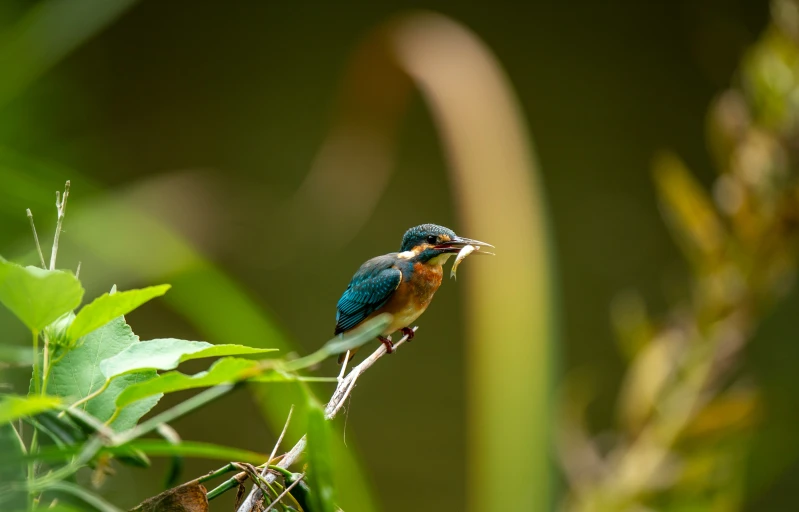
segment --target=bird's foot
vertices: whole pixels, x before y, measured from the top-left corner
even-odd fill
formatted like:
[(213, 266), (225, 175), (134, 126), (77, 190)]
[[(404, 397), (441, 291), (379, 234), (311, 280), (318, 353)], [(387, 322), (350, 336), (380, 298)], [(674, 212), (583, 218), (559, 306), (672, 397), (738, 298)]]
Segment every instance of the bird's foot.
[(385, 346), (387, 355), (388, 354), (392, 354), (394, 351), (394, 345), (391, 339), (387, 337), (382, 336), (378, 336), (378, 340)]
[(408, 327), (404, 327), (402, 328), (401, 329), (401, 333), (405, 336), (407, 337), (407, 342), (411, 342), (415, 336), (415, 332), (412, 328)]

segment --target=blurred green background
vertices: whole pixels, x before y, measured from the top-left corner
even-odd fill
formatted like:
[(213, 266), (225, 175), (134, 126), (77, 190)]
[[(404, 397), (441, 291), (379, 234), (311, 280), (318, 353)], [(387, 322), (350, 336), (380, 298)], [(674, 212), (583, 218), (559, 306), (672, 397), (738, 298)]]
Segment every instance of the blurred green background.
[[(291, 209), (291, 201), (312, 166), (337, 112), (337, 96), (351, 55), (364, 36), (393, 15), (421, 6), (463, 23), (489, 46), (510, 78), (532, 133), (548, 202), (556, 257), (561, 337), (558, 375), (589, 366), (598, 385), (588, 422), (598, 432), (609, 428), (624, 367), (608, 320), (611, 301), (625, 290), (636, 289), (656, 315), (688, 293), (688, 271), (660, 216), (650, 170), (654, 155), (664, 147), (676, 151), (707, 186), (715, 176), (705, 140), (706, 110), (714, 96), (729, 86), (745, 49), (759, 37), (769, 18), (768, 3), (761, 0), (698, 0), (643, 2), (347, 2), (142, 2), (133, 5), (0, 107), (1, 164), (9, 173), (0, 175), (0, 254), (18, 257), (31, 249), (25, 206), (33, 207), (41, 238), (48, 238), (54, 227), (49, 194), (34, 205), (26, 201), (40, 190), (56, 191), (68, 176), (72, 181), (70, 209), (96, 201), (124, 201), (144, 210), (185, 237), (265, 308), (304, 354), (330, 338), (337, 300), (357, 266), (371, 256), (397, 250), (404, 229), (423, 222), (442, 223), (471, 238), (486, 237), (460, 229), (441, 146), (428, 109), (415, 98), (402, 124), (394, 170), (376, 208), (365, 218), (335, 220), (309, 204)], [(466, 509), (466, 413), (463, 291), (474, 266), (514, 273), (501, 262), (502, 240), (490, 240), (501, 255), (491, 262), (471, 260), (461, 268), (459, 281), (446, 281), (421, 324), (419, 338), (396, 358), (369, 372), (350, 403), (345, 428), (348, 446), (361, 456), (383, 511)], [(797, 361), (796, 330), (790, 313), (793, 298), (748, 349), (744, 365), (778, 409), (763, 420), (767, 430), (790, 445), (791, 404), (799, 386), (787, 361)], [(247, 393), (238, 393), (174, 424), (182, 436), (267, 452), (274, 439)], [(746, 501), (753, 510), (793, 510), (799, 468), (790, 455), (774, 469), (768, 446), (754, 454), (747, 473), (762, 476)], [(155, 265), (132, 238), (127, 267), (102, 267), (74, 245), (60, 255), (58, 265), (73, 268), (81, 261), (89, 297), (117, 285), (150, 284), (146, 269), (132, 276), (132, 267)], [(158, 337), (207, 338), (163, 301), (155, 301), (127, 319), (143, 339)], [(105, 491), (120, 505), (130, 506), (160, 490), (161, 474), (121, 469), (123, 478), (111, 479)], [(35, 3), (9, 0), (0, 3), (0, 36), (7, 34)], [(28, 338), (9, 312), (1, 310), (2, 342), (24, 344)], [(213, 462), (189, 461), (186, 478), (217, 467)], [(63, 240), (79, 229), (68, 211)], [(486, 468), (486, 478), (499, 478), (502, 468)], [(319, 373), (334, 373), (334, 364), (326, 363)]]

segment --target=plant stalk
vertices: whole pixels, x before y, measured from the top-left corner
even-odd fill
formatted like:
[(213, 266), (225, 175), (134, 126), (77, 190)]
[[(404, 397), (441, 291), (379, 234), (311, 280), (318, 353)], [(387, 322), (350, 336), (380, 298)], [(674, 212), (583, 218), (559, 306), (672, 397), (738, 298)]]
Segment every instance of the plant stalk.
[(43, 254), (36, 230), (31, 210), (28, 208), (26, 212), (29, 219), (35, 243), (36, 248), (40, 259), (41, 267), (46, 270), (47, 266)]
[(56, 192), (57, 223), (51, 255), (50, 262), (50, 270), (55, 270), (56, 260), (58, 249), (60, 234), (62, 230), (63, 223), (70, 186), (70, 181), (66, 180), (64, 192), (62, 197), (58, 197), (60, 193)]

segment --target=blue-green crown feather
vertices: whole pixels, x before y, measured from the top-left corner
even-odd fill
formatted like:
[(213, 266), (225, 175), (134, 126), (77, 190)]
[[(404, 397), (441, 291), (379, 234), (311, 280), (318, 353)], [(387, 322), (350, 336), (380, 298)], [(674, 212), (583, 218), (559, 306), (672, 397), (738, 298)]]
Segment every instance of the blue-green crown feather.
[(401, 247), (400, 252), (408, 251), (424, 243), (428, 243), (428, 237), (436, 237), (442, 235), (447, 235), (450, 239), (455, 237), (456, 235), (453, 231), (443, 226), (432, 224), (424, 224), (411, 228), (404, 234)]

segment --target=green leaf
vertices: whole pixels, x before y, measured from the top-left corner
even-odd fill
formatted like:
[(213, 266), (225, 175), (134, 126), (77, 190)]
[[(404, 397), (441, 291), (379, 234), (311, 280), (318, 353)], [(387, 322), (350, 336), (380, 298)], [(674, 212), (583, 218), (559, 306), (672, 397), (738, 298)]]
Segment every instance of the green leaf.
[(74, 341), (83, 336), (106, 324), (117, 317), (126, 315), (151, 299), (164, 295), (171, 285), (161, 285), (138, 289), (119, 292), (111, 294), (107, 293), (102, 295), (81, 309), (67, 331), (67, 338)]
[(276, 349), (263, 349), (231, 344), (214, 345), (206, 342), (181, 340), (168, 338), (145, 341), (131, 345), (127, 350), (113, 357), (101, 362), (100, 367), (106, 378), (144, 370), (171, 370), (177, 367), (180, 363), (194, 359), (235, 355), (260, 354), (274, 351)]
[(59, 446), (76, 444), (85, 441), (87, 437), (86, 433), (67, 416), (59, 417), (59, 413), (52, 411), (46, 411), (33, 418), (29, 418), (28, 422), (32, 424), (35, 428), (47, 435)]
[(88, 505), (101, 512), (122, 512), (122, 510), (113, 505), (98, 495), (85, 489), (77, 484), (67, 481), (56, 481), (48, 482), (46, 489), (53, 491), (58, 491), (70, 494), (78, 498)]
[[(106, 379), (100, 368), (101, 361), (117, 355), (132, 347), (142, 344), (133, 333), (122, 317), (118, 317), (105, 325), (83, 337), (80, 345), (66, 353), (65, 357), (53, 364), (48, 384), (48, 391), (73, 402), (88, 396), (101, 388), (105, 383)], [(82, 404), (80, 408), (103, 422), (108, 420), (116, 409), (115, 403), (118, 396), (123, 390), (132, 385), (157, 377), (156, 371), (144, 371), (138, 373), (117, 378), (109, 384), (107, 389), (97, 396)], [(161, 399), (159, 395), (138, 402), (130, 407), (124, 409), (110, 426), (117, 431), (122, 431), (133, 427), (141, 417), (149, 411)]]
[(137, 401), (159, 393), (169, 393), (178, 391), (238, 382), (258, 373), (258, 363), (252, 360), (230, 357), (217, 360), (208, 370), (194, 375), (186, 375), (177, 371), (169, 372), (148, 381), (133, 385), (125, 389), (116, 400), (117, 407), (123, 408)]
[(308, 417), (308, 437), (307, 458), (309, 467), (307, 482), (312, 491), (310, 497), (313, 503), (312, 510), (322, 512), (333, 512), (337, 509), (334, 502), (333, 465), (331, 450), (330, 423), (325, 418), (323, 408), (312, 398), (309, 402)]
[(280, 382), (284, 383), (289, 382), (338, 382), (338, 377), (326, 377), (304, 376), (289, 372), (272, 369), (267, 369), (254, 376), (247, 379), (249, 383), (267, 383)]
[(0, 425), (7, 423), (26, 416), (32, 416), (45, 411), (58, 407), (61, 402), (57, 397), (47, 396), (34, 396), (26, 397), (15, 395), (5, 395), (0, 398)]
[(337, 336), (325, 343), (320, 349), (309, 355), (286, 362), (283, 368), (288, 371), (294, 371), (316, 365), (331, 356), (342, 353), (356, 348), (366, 343), (375, 339), (378, 335), (382, 333), (391, 322), (392, 317), (389, 313), (384, 313), (366, 322), (365, 322), (356, 329), (346, 334)]
[[(174, 443), (160, 439), (137, 439), (119, 446), (110, 446), (102, 448), (101, 453), (106, 453), (118, 456), (127, 456), (134, 452), (139, 452), (151, 456), (159, 457), (178, 456), (200, 458), (213, 460), (236, 461), (259, 465), (264, 463), (269, 459), (269, 455), (210, 443), (186, 441)], [(36, 460), (49, 461), (59, 461), (69, 459), (79, 454), (83, 448), (82, 444), (69, 446), (44, 448), (36, 456)], [(8, 460), (29, 460), (33, 457), (20, 454)]]
[[(176, 444), (157, 439), (142, 439), (128, 443), (124, 446), (133, 448), (151, 456), (178, 456), (242, 462), (258, 465), (265, 463), (269, 458), (269, 454), (265, 454), (202, 442), (182, 441)], [(116, 447), (103, 450), (116, 455), (118, 449), (121, 453), (123, 447)]]
[[(0, 466), (0, 483), (21, 482), (25, 480), (26, 473), (23, 461), (22, 459), (24, 455), (22, 442), (13, 426), (9, 422), (0, 426), (0, 451), (3, 455), (3, 462)], [(12, 498), (14, 503), (20, 503), (24, 504), (24, 493), (21, 496)], [(4, 496), (4, 493), (0, 492), (0, 503), (8, 504), (4, 499), (11, 498), (10, 496)], [(10, 510), (14, 507), (8, 507)]]
[(678, 242), (688, 258), (703, 263), (714, 263), (727, 245), (728, 237), (724, 225), (715, 208), (713, 201), (697, 180), (678, 157), (670, 153), (664, 153), (657, 158), (654, 164), (654, 175), (665, 216), (674, 232)]
[[(11, 424), (0, 425), (0, 452), (3, 458), (3, 462), (0, 466), (0, 485), (24, 483), (26, 475), (22, 442)], [(27, 495), (21, 485), (15, 490), (3, 489), (0, 493), (0, 505), (3, 510), (25, 510)]]
[(55, 270), (51, 271), (31, 266), (24, 267), (0, 258), (0, 302), (10, 310), (32, 331), (40, 332), (46, 326), (68, 312), (73, 310), (80, 304), (84, 291), (78, 279), (70, 272)]
[(339, 354), (359, 347), (366, 343), (375, 339), (378, 335), (382, 333), (392, 320), (392, 315), (383, 313), (363, 324), (353, 331), (341, 336), (337, 336), (326, 343), (323, 347), (329, 355)]

